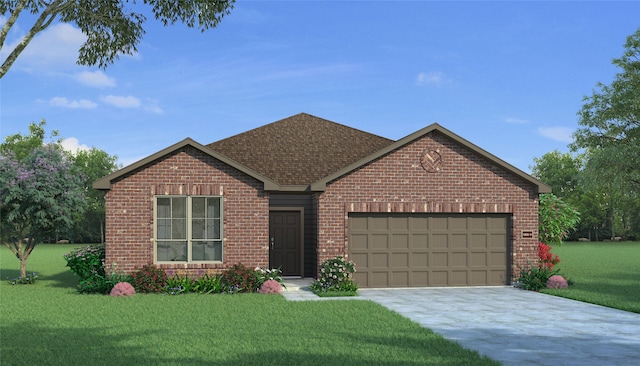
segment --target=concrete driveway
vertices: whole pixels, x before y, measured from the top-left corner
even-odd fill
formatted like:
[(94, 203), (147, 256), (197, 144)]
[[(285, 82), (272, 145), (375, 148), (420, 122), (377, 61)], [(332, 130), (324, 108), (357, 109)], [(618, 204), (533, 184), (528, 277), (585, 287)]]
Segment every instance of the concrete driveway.
[(509, 287), (484, 287), (480, 288), (422, 288), (400, 289), (361, 289), (359, 298), (372, 300), (468, 348), (508, 365), (640, 365), (640, 314), (632, 313)]

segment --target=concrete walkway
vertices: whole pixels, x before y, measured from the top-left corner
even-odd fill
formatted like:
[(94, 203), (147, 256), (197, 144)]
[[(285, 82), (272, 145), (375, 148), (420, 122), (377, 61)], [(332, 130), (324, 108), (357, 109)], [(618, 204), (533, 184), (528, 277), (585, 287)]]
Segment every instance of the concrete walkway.
[(370, 300), (376, 302), (465, 347), (479, 352), (506, 365), (640, 365), (640, 314), (632, 313), (510, 287), (378, 289), (359, 289), (359, 297), (335, 298), (319, 298), (305, 288), (310, 284), (310, 280), (285, 281), (288, 290), (282, 293), (289, 301), (351, 299)]

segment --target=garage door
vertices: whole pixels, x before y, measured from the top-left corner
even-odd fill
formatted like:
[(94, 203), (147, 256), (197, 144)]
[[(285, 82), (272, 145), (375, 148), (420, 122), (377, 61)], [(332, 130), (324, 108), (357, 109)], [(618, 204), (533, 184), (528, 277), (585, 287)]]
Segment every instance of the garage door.
[(462, 214), (349, 214), (349, 258), (356, 263), (355, 281), (362, 287), (462, 286), (506, 285), (508, 280), (508, 215)]

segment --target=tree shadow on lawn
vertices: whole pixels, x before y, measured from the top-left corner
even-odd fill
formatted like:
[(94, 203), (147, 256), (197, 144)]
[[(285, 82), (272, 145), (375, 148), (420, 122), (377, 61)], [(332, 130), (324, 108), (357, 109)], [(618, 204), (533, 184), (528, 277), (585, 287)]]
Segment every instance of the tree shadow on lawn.
[[(207, 354), (197, 351), (191, 356), (162, 356), (153, 350), (167, 345), (146, 344), (142, 346), (133, 346), (129, 344), (132, 338), (143, 338), (150, 335), (148, 331), (118, 331), (115, 336), (106, 329), (90, 328), (52, 327), (32, 322), (3, 324), (0, 328), (2, 339), (0, 347), (0, 363), (4, 366), (25, 365), (60, 364), (70, 365), (87, 364), (94, 366), (103, 365), (227, 365), (340, 365), (368, 366), (381, 362), (373, 356), (351, 355), (330, 355), (314, 352), (313, 347), (302, 351), (289, 351), (284, 344), (281, 349), (263, 350), (260, 344), (255, 344), (255, 350), (242, 351), (232, 355), (217, 353), (215, 349), (206, 350)], [(414, 361), (400, 360), (383, 363), (387, 365), (424, 365), (424, 358), (419, 358)], [(363, 342), (369, 342), (369, 339), (350, 338), (347, 342), (352, 342), (355, 349)], [(450, 364), (451, 359), (447, 357), (443, 363)], [(374, 342), (389, 342), (381, 339)], [(176, 344), (176, 347), (183, 347), (183, 344)], [(167, 334), (167, 338), (171, 339), (171, 334)]]

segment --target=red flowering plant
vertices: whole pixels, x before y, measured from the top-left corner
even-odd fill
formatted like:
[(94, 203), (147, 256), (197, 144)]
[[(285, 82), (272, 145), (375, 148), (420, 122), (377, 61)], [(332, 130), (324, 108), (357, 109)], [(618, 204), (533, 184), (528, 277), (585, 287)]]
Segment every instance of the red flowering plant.
[(537, 266), (533, 266), (530, 268), (521, 270), (520, 276), (517, 281), (517, 285), (525, 290), (536, 291), (546, 287), (549, 279), (557, 275), (558, 271), (553, 269), (556, 264), (560, 262), (560, 258), (556, 255), (554, 256), (551, 252), (552, 247), (539, 241), (538, 246), (538, 261)]
[(560, 262), (560, 258), (556, 255), (554, 256), (551, 252), (552, 247), (539, 241), (538, 246), (538, 253), (540, 265), (541, 267), (545, 267), (552, 270), (555, 265)]
[(161, 268), (157, 267), (152, 264), (148, 264), (131, 274), (132, 281), (136, 291), (140, 293), (160, 293), (164, 291), (167, 284), (167, 273)]

